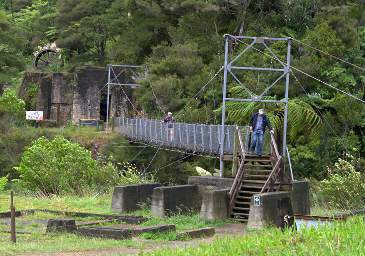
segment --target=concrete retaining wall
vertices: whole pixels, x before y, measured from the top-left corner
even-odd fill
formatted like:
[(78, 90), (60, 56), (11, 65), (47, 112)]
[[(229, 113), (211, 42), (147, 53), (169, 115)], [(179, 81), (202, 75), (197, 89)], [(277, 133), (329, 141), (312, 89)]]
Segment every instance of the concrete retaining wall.
[(294, 214), (303, 215), (310, 215), (310, 207), (309, 192), (310, 194), (309, 187), (309, 182), (307, 181), (293, 181), (292, 185), (291, 200)]
[(189, 185), (208, 186), (213, 186), (217, 188), (218, 189), (224, 189), (231, 188), (232, 185), (234, 180), (233, 178), (223, 178), (212, 176), (190, 176), (188, 179), (188, 183)]
[(247, 228), (263, 228), (269, 226), (274, 226), (281, 227), (283, 224), (283, 218), (286, 214), (292, 216), (293, 213), (290, 196), (290, 192), (273, 192), (269, 193), (258, 194), (260, 197), (260, 205), (255, 207), (254, 201), (254, 197), (252, 198), (249, 216)]
[(157, 187), (162, 186), (158, 183), (153, 183), (149, 184), (140, 184), (136, 185), (118, 186), (114, 188), (112, 199), (112, 205), (111, 207), (113, 211), (122, 212), (127, 212), (134, 211), (140, 209), (140, 205), (149, 201), (152, 197), (153, 189)]
[(190, 185), (181, 185), (183, 186), (158, 187), (153, 190), (152, 200), (151, 211), (154, 216), (160, 217), (164, 217), (167, 215), (177, 213), (182, 213), (192, 211), (197, 211), (200, 209), (201, 203), (200, 197), (198, 191), (198, 186)]
[(207, 220), (227, 219), (228, 217), (229, 198), (228, 195), (229, 191), (228, 189), (225, 189), (221, 190), (210, 190), (204, 192), (202, 200), (202, 204), (200, 214), (200, 218)]

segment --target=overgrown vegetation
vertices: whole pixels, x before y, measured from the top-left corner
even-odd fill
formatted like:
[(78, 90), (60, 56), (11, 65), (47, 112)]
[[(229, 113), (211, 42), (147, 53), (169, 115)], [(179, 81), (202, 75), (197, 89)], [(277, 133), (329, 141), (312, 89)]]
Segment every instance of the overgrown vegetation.
[(67, 193), (71, 194), (82, 195), (91, 190), (103, 190), (117, 184), (119, 176), (117, 170), (113, 164), (109, 163), (102, 165), (92, 158), (91, 152), (81, 147), (79, 144), (73, 143), (59, 136), (51, 140), (42, 137), (33, 142), (32, 146), (26, 149), (23, 154), (20, 164), (16, 169), (19, 173), (21, 186), (34, 192), (40, 192), (46, 195)]
[(275, 254), (282, 255), (362, 255), (365, 248), (364, 239), (362, 234), (365, 230), (364, 219), (359, 217), (351, 219), (345, 222), (337, 222), (322, 226), (317, 229), (302, 229), (299, 231), (292, 231), (288, 230), (284, 232), (278, 229), (268, 229), (257, 232), (249, 232), (245, 237), (225, 237), (214, 240), (213, 243), (205, 244), (188, 248), (164, 249), (149, 253), (144, 253), (141, 255), (162, 256), (174, 255), (179, 256), (193, 256), (208, 255), (217, 256), (246, 255), (271, 255)]
[[(113, 143), (108, 142), (116, 137), (101, 135), (94, 131), (69, 127), (65, 129), (34, 129), (30, 127), (23, 128), (24, 102), (16, 97), (16, 89), (23, 71), (29, 68), (34, 58), (33, 54), (39, 47), (55, 41), (61, 49), (65, 64), (60, 71), (73, 71), (76, 67), (90, 64), (103, 66), (107, 63), (122, 63), (148, 65), (148, 77), (140, 81), (142, 86), (135, 91), (136, 107), (147, 118), (161, 118), (164, 112), (172, 111), (176, 119), (181, 121), (218, 124), (221, 112), (221, 74), (200, 92), (201, 87), (213, 76), (223, 63), (223, 34), (283, 37), (293, 37), (292, 65), (362, 99), (365, 94), (365, 79), (361, 67), (365, 67), (365, 5), (363, 1), (309, 0), (276, 0), (272, 1), (208, 0), (171, 1), (165, 0), (131, 0), (125, 1), (101, 0), (0, 0), (0, 83), (10, 88), (6, 90), (0, 100), (0, 176), (7, 176), (10, 181), (19, 176), (12, 168), (20, 164), (20, 157), (26, 147), (41, 136), (52, 139), (59, 134), (91, 151), (98, 146), (103, 145), (97, 154), (102, 167), (112, 162), (125, 182), (135, 182), (143, 172), (142, 180), (152, 175), (160, 182), (167, 184), (185, 183), (188, 176), (196, 173), (194, 167), (199, 166), (211, 171), (218, 166), (215, 160), (192, 157), (150, 148), (122, 147), (128, 143), (120, 138)], [(365, 105), (321, 85), (316, 81), (293, 71), (291, 78), (289, 109), (289, 145), (295, 177), (326, 180), (318, 185), (319, 197), (330, 201), (329, 208), (352, 208), (356, 205), (343, 205), (328, 195), (337, 194), (350, 196), (362, 189), (364, 181), (357, 183), (354, 191), (345, 191), (358, 178), (363, 181), (365, 145), (363, 137), (365, 130)], [(280, 139), (283, 123), (283, 105), (234, 102), (228, 104), (228, 122), (240, 125), (246, 125), (251, 114), (259, 107), (265, 107)], [(251, 92), (258, 94), (271, 82), (278, 78), (271, 74), (260, 72), (246, 72), (236, 75)], [(248, 51), (237, 64), (256, 65), (273, 68), (277, 67), (275, 61), (256, 51)], [(234, 80), (229, 79), (229, 97), (251, 96)], [(286, 46), (281, 42), (269, 44), (273, 52), (281, 59), (285, 59)], [(267, 99), (281, 99), (283, 95), (282, 83), (278, 83), (267, 95)], [(345, 166), (333, 166), (339, 158), (350, 163), (349, 154), (358, 160), (354, 171)], [(298, 40), (345, 60), (343, 63), (297, 41)], [(229, 49), (232, 55), (238, 54), (246, 45), (235, 43)], [(126, 163), (132, 162), (138, 171), (124, 172)], [(34, 96), (38, 88), (33, 84), (28, 93)], [(360, 209), (364, 204), (359, 195), (356, 201)]]

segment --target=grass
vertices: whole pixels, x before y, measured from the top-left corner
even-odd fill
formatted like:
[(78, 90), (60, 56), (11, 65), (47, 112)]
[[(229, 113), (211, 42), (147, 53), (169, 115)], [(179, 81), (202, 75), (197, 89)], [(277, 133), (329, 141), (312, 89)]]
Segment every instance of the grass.
[[(120, 240), (94, 239), (76, 236), (71, 234), (44, 234), (44, 226), (36, 223), (32, 224), (22, 225), (21, 221), (30, 221), (40, 219), (56, 218), (58, 215), (47, 213), (38, 212), (34, 215), (30, 215), (18, 218), (17, 229), (23, 231), (32, 231), (32, 235), (18, 235), (18, 243), (15, 245), (9, 242), (9, 235), (2, 233), (0, 235), (0, 255), (15, 255), (26, 252), (37, 253), (66, 252), (114, 248), (119, 247), (130, 247), (140, 249), (152, 244), (159, 244), (164, 241), (169, 241), (176, 240), (176, 232), (160, 234), (145, 234), (140, 236), (141, 240)], [(75, 196), (70, 196), (38, 197), (27, 195), (15, 195), (15, 205), (17, 210), (36, 209), (43, 209), (84, 212), (108, 214), (119, 214), (111, 211), (111, 194), (103, 195), (91, 195), (80, 198)], [(175, 224), (178, 232), (180, 231), (210, 226), (215, 227), (224, 225), (228, 221), (204, 221), (199, 218), (198, 214), (178, 215), (174, 215), (164, 219), (153, 217), (146, 206), (141, 210), (129, 214), (149, 217), (148, 221), (142, 224), (142, 226), (150, 226), (166, 224)], [(0, 193), (0, 212), (9, 211), (9, 193)], [(95, 218), (76, 218), (76, 220), (83, 221), (93, 221)], [(10, 227), (0, 224), (0, 229), (5, 230)], [(108, 225), (114, 224), (110, 222)], [(147, 241), (142, 239), (149, 239)]]
[(78, 236), (71, 234), (49, 234), (35, 233), (31, 235), (18, 235), (16, 245), (12, 244), (9, 240), (9, 236), (1, 234), (0, 237), (0, 255), (4, 256), (11, 255), (17, 255), (26, 252), (41, 253), (64, 252), (90, 250), (104, 249), (120, 247), (125, 247), (143, 249), (146, 243), (141, 241), (129, 240), (124, 240), (92, 239)]
[[(102, 195), (92, 195), (83, 197), (71, 196), (35, 197), (37, 196), (21, 195), (15, 195), (14, 203), (17, 210), (36, 209), (44, 209), (64, 211), (69, 211), (88, 212), (104, 214), (112, 214), (111, 207), (111, 194), (104, 194)], [(0, 211), (9, 211), (9, 195), (6, 193), (0, 193)]]
[(247, 236), (233, 237), (221, 237), (215, 240), (210, 244), (200, 244), (198, 247), (170, 249), (163, 249), (148, 253), (142, 253), (142, 255), (157, 256), (200, 256), (205, 255), (214, 256), (265, 255), (347, 255), (365, 255), (365, 223), (363, 217), (357, 217), (344, 222), (337, 222), (332, 225), (328, 225), (315, 229), (304, 229), (297, 232), (293, 231), (288, 231), (282, 232), (281, 230), (273, 228), (260, 231), (250, 231)]

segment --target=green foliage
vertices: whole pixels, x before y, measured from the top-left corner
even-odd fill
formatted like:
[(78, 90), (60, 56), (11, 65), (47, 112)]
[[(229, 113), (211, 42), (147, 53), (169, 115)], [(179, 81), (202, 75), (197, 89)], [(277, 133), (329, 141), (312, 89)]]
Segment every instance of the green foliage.
[(0, 9), (0, 83), (10, 83), (11, 77), (24, 67), (24, 58), (21, 53), (23, 45), (23, 39), (20, 34), (18, 29), (12, 25), (9, 19), (5, 13)]
[(8, 178), (6, 177), (1, 177), (0, 180), (0, 192), (3, 192), (4, 191), (6, 186), (7, 186), (8, 182)]
[(116, 184), (118, 178), (118, 174), (114, 166), (110, 164), (104, 166), (100, 166), (97, 161), (91, 157), (91, 153), (77, 144), (69, 141), (59, 136), (52, 140), (41, 137), (34, 142), (31, 147), (27, 148), (22, 156), (20, 164), (16, 169), (20, 175), (20, 181), (24, 187), (32, 191), (40, 191), (46, 195), (70, 193), (81, 195), (91, 190), (99, 190)]
[(217, 256), (246, 255), (271, 255), (275, 254), (282, 255), (297, 255), (301, 256), (310, 255), (361, 255), (365, 248), (363, 241), (363, 233), (365, 229), (364, 221), (362, 217), (349, 219), (348, 221), (336, 222), (316, 228), (301, 229), (300, 231), (285, 230), (284, 232), (276, 228), (270, 228), (259, 231), (249, 231), (243, 236), (230, 236), (220, 237), (216, 239), (211, 243), (202, 243), (198, 246), (194, 246), (181, 248), (165, 248), (150, 252), (142, 253), (143, 256), (147, 255), (154, 256), (201, 256), (208, 255)]
[[(350, 161), (342, 159), (339, 159), (334, 166), (328, 168), (328, 178), (321, 182), (321, 187), (324, 195), (327, 200), (328, 205), (332, 208), (337, 209), (348, 210), (359, 209), (364, 205), (365, 201), (365, 178), (361, 172), (355, 171), (354, 160)], [(349, 156), (350, 160), (353, 157)]]
[(25, 115), (25, 102), (17, 97), (17, 96), (14, 90), (10, 89), (6, 89), (3, 94), (0, 98), (0, 113), (6, 113), (17, 116), (24, 115)]

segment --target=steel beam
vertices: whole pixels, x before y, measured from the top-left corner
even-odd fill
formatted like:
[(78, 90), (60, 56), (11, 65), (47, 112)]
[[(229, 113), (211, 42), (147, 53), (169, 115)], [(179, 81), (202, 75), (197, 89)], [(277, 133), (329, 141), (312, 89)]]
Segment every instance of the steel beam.
[(225, 99), (227, 95), (227, 86), (228, 66), (228, 62), (229, 54), (228, 56), (229, 41), (229, 37), (225, 35), (225, 55), (224, 66), (224, 70), (223, 89), (222, 87), (223, 92), (222, 113), (221, 133), (220, 134), (220, 174), (219, 172), (220, 177), (223, 177), (224, 169), (224, 143), (225, 136), (224, 128), (225, 130), (226, 110), (226, 103)]
[[(287, 140), (287, 132), (288, 112), (288, 106), (289, 90), (290, 76), (290, 72), (288, 72), (286, 73), (285, 92), (285, 99), (286, 101), (284, 115), (284, 119), (283, 138), (283, 146), (282, 150), (283, 154), (282, 154), (285, 159), (286, 154)], [(286, 69), (289, 70), (290, 70), (291, 62), (291, 41), (289, 38), (288, 42), (287, 53), (287, 64)]]

